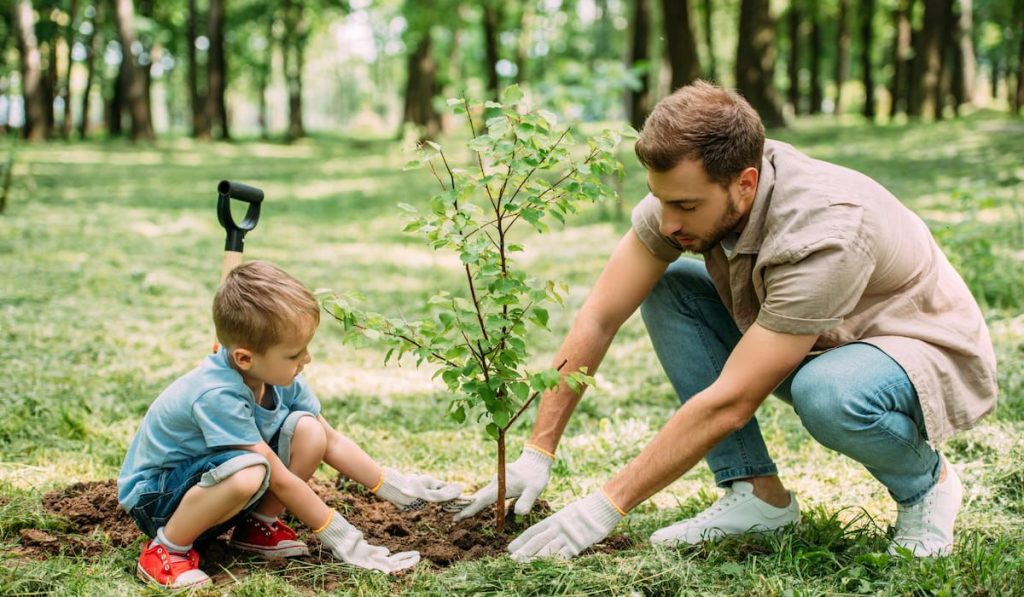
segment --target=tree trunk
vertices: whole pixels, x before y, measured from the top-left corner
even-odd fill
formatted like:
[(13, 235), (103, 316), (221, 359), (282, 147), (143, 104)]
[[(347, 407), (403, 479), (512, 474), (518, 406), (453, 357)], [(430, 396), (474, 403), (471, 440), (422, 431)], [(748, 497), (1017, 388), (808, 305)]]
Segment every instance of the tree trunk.
[[(939, 84), (936, 94), (936, 105), (935, 120), (942, 120), (944, 116), (944, 108), (952, 93), (952, 87), (955, 76), (953, 71), (959, 67), (958, 62), (959, 46), (957, 34), (958, 21), (954, 6), (957, 0), (950, 0), (944, 3), (944, 24), (941, 43), (942, 61)], [(958, 105), (954, 104), (954, 112), (958, 111)]]
[[(45, 43), (47, 60), (43, 78), (42, 93), (46, 123), (46, 128), (50, 137), (55, 135), (57, 131), (55, 113), (55, 100), (58, 93), (58, 62), (57, 37), (55, 33), (50, 40)], [(56, 23), (50, 19), (49, 25), (56, 31), (57, 27)]]
[(431, 25), (423, 27), (414, 43), (415, 49), (407, 56), (407, 77), (403, 115), (403, 123), (411, 123), (421, 130), (421, 140), (435, 138), (440, 131), (440, 119), (433, 106), (433, 99), (437, 92), (437, 65), (432, 52)]
[(788, 74), (788, 100), (794, 114), (802, 113), (801, 104), (800, 81), (800, 30), (803, 17), (800, 0), (793, 0), (788, 12), (787, 26), (789, 41)]
[(34, 14), (31, 0), (19, 0), (14, 8), (14, 20), (17, 29), (18, 47), (21, 58), (21, 66), (22, 88), (25, 118), (23, 133), (24, 138), (33, 141), (44, 139), (48, 134), (42, 95), (42, 77), (41, 56), (35, 31)]
[(497, 63), (499, 59), (498, 42), (498, 37), (500, 33), (501, 16), (500, 5), (496, 2), (484, 2), (483, 24), (484, 30), (485, 54), (487, 81), (487, 87), (491, 94), (491, 98), (496, 101), (500, 100), (499, 80), (497, 70)]
[(638, 89), (628, 89), (626, 96), (626, 112), (629, 116), (630, 122), (635, 129), (640, 129), (650, 109), (650, 92), (649, 59), (648, 48), (649, 44), (650, 12), (649, 0), (633, 0), (633, 13), (630, 48), (627, 62), (627, 66), (632, 69), (641, 66), (640, 83)]
[(207, 67), (206, 117), (211, 127), (211, 133), (216, 126), (220, 139), (229, 139), (230, 135), (225, 98), (227, 69), (224, 45), (224, 25), (225, 21), (224, 6), (224, 0), (210, 0), (208, 8), (207, 34), (210, 44)]
[(821, 79), (821, 57), (823, 53), (821, 34), (820, 9), (817, 2), (813, 2), (809, 5), (811, 22), (808, 54), (810, 58), (810, 104), (808, 112), (812, 114), (820, 114), (824, 95)]
[(505, 442), (505, 430), (499, 428), (497, 442), (498, 462), (497, 475), (498, 481), (497, 496), (495, 504), (496, 522), (496, 531), (499, 535), (504, 532), (506, 508), (506, 465)]
[(277, 18), (272, 14), (267, 18), (266, 43), (265, 54), (257, 75), (258, 99), (258, 120), (261, 138), (265, 139), (269, 138), (267, 91), (272, 77), (274, 38), (274, 26)]
[(849, 0), (839, 0), (838, 5), (836, 41), (836, 58), (834, 76), (836, 89), (834, 114), (840, 114), (842, 105), (842, 88), (847, 77), (849, 57), (850, 37), (848, 22)]
[(862, 114), (869, 120), (874, 120), (876, 114), (875, 105), (875, 93), (872, 58), (871, 54), (873, 46), (873, 19), (875, 11), (875, 0), (861, 0), (860, 18), (861, 34), (861, 62), (862, 78), (865, 96), (865, 101)]
[(289, 112), (286, 136), (290, 142), (305, 136), (302, 110), (303, 106), (302, 99), (302, 73), (304, 66), (304, 49), (307, 35), (306, 24), (304, 18), (304, 7), (303, 0), (284, 0), (283, 7), (285, 18), (285, 37), (282, 41), (282, 48), (284, 59), (284, 67), (288, 98)]
[(608, 59), (613, 57), (614, 53), (612, 46), (612, 38), (614, 34), (614, 27), (612, 22), (611, 11), (609, 4), (609, 0), (596, 0), (595, 3), (600, 13), (599, 20), (596, 26), (596, 37), (594, 41), (594, 57), (597, 59)]
[(760, 115), (766, 127), (774, 127), (783, 126), (784, 122), (773, 83), (775, 52), (775, 27), (770, 12), (770, 0), (742, 0), (739, 27), (739, 41), (736, 58), (736, 77), (737, 89)]
[(708, 58), (708, 65), (706, 71), (706, 77), (710, 80), (717, 81), (717, 63), (715, 55), (713, 39), (713, 5), (712, 0), (702, 0), (702, 6), (703, 30)]
[(188, 64), (187, 76), (189, 91), (189, 102), (192, 118), (192, 137), (199, 139), (207, 139), (211, 136), (210, 124), (206, 110), (206, 98), (201, 92), (199, 86), (199, 68), (196, 44), (199, 15), (196, 0), (189, 0), (186, 27), (187, 60)]
[(125, 99), (127, 94), (127, 88), (128, 72), (129, 65), (128, 61), (122, 58), (117, 74), (114, 81), (113, 90), (107, 110), (107, 127), (108, 135), (112, 137), (119, 137), (123, 135), (123, 130)]
[(942, 44), (945, 32), (946, 4), (953, 0), (924, 0), (925, 9), (920, 44), (921, 50), (915, 61), (917, 65), (915, 69), (917, 73), (914, 83), (915, 88), (910, 105), (909, 115), (914, 117), (935, 118), (941, 108), (939, 99), (943, 57)]
[(896, 33), (894, 39), (892, 55), (893, 65), (893, 73), (889, 88), (890, 98), (890, 118), (901, 112), (906, 114), (908, 107), (909, 85), (911, 50), (911, 36), (912, 30), (910, 18), (914, 0), (899, 0), (898, 5), (893, 14)]
[(972, 0), (959, 0), (959, 7), (960, 11), (957, 30), (958, 42), (959, 49), (958, 54), (960, 62), (957, 77), (960, 84), (956, 86), (955, 91), (960, 103), (969, 103), (974, 101), (976, 74), (976, 59), (973, 41), (973, 5)]
[(98, 87), (102, 90), (102, 82), (103, 68), (96, 69), (96, 58), (102, 53), (103, 41), (100, 30), (103, 21), (101, 15), (103, 2), (97, 2), (93, 4), (92, 28), (85, 46), (87, 50), (86, 63), (86, 69), (87, 73), (85, 87), (81, 101), (81, 118), (78, 129), (80, 139), (86, 139), (89, 127), (90, 98), (93, 88), (98, 86), (94, 83), (98, 77), (100, 81)]
[(131, 49), (136, 43), (134, 27), (134, 6), (132, 0), (115, 0), (116, 22), (123, 55), (122, 63), (125, 64), (127, 101), (132, 121), (132, 140), (151, 140), (155, 138), (151, 120), (149, 99), (145, 84), (145, 77)]
[(1019, 33), (1024, 31), (1024, 8), (1023, 6), (1018, 17), (1018, 25), (1017, 29), (1019, 38), (1018, 45), (1017, 75), (1016, 78), (1016, 89), (1014, 94), (1013, 112), (1018, 115), (1024, 107), (1024, 34)]
[(666, 49), (671, 67), (671, 75), (670, 92), (690, 83), (700, 77), (700, 67), (696, 41), (692, 27), (692, 16), (689, 0), (662, 0), (663, 18), (666, 43)]
[(65, 31), (65, 38), (67, 46), (66, 63), (66, 71), (64, 80), (61, 86), (61, 95), (64, 105), (64, 112), (62, 126), (62, 136), (65, 140), (70, 138), (73, 125), (72, 121), (71, 82), (71, 77), (73, 62), (72, 51), (75, 43), (76, 31), (75, 22), (77, 15), (78, 4), (77, 0), (71, 0), (69, 8), (69, 21)]
[(519, 33), (516, 46), (516, 66), (517, 68), (515, 78), (516, 83), (522, 85), (527, 81), (527, 67), (528, 67), (531, 27), (534, 17), (532, 4), (526, 3), (522, 8)]

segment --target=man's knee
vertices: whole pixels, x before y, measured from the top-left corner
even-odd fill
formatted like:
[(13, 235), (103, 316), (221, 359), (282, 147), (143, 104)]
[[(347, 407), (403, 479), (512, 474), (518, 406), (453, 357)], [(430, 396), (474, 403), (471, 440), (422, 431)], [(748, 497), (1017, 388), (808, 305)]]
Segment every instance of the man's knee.
[(851, 388), (845, 387), (841, 380), (825, 375), (804, 374), (800, 372), (793, 381), (791, 393), (793, 408), (798, 415), (802, 424), (815, 439), (824, 445), (831, 447), (840, 441), (842, 437), (851, 432), (862, 422), (857, 420), (857, 415), (850, 407), (852, 395)]

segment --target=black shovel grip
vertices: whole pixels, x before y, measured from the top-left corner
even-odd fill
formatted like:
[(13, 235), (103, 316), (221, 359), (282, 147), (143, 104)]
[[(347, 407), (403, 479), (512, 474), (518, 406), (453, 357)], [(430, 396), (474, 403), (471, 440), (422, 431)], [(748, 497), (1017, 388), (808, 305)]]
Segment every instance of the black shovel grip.
[[(225, 251), (243, 252), (245, 234), (256, 226), (259, 219), (261, 204), (264, 197), (263, 191), (257, 188), (239, 183), (223, 180), (218, 185), (218, 220), (227, 232), (225, 246)], [(249, 204), (242, 222), (237, 224), (232, 217), (230, 203), (231, 199), (241, 200)]]

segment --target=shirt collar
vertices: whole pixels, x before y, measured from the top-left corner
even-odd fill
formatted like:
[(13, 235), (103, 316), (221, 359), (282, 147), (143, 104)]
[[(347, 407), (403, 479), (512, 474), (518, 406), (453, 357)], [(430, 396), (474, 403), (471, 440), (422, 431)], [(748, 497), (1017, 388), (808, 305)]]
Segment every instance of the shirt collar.
[(775, 170), (768, 158), (763, 156), (757, 189), (747, 222), (736, 244), (732, 255), (745, 254), (757, 254), (764, 239), (765, 223), (772, 196), (775, 180)]

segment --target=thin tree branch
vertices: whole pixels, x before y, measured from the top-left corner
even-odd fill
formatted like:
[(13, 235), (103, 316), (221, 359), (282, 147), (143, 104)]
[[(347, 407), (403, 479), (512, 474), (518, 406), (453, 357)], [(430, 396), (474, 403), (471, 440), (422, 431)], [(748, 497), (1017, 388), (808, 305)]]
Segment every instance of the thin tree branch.
[[(507, 431), (540, 394), (542, 392), (535, 391), (524, 403), (518, 410), (503, 429), (503, 430)], [(555, 369), (560, 372), (567, 363), (567, 358)]]
[(431, 171), (435, 178), (439, 183), (443, 191), (447, 191), (447, 189), (439, 176), (436, 171), (432, 162), (428, 160), (428, 165)]

